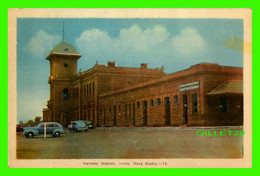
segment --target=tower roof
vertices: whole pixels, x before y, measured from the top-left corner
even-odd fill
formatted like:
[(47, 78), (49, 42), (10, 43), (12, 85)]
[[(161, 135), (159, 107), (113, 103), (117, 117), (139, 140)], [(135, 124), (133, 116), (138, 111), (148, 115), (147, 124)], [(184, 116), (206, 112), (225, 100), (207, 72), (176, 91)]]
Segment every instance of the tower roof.
[(77, 51), (73, 46), (69, 44), (64, 41), (63, 41), (57, 45), (52, 49), (50, 54), (59, 54), (74, 55), (80, 55)]

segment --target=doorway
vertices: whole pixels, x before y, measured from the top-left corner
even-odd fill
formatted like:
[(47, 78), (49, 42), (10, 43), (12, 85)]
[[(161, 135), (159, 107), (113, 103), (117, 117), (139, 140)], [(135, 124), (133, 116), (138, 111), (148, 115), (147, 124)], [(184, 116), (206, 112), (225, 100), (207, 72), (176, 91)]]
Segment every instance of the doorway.
[(164, 107), (165, 121), (165, 125), (170, 125), (171, 120), (170, 117), (170, 98), (168, 97), (167, 96), (164, 100)]
[(188, 124), (188, 101), (187, 98), (188, 100), (187, 95), (183, 95), (183, 124)]
[(143, 125), (146, 126), (147, 124), (147, 101), (143, 101)]
[(133, 124), (135, 127), (135, 103), (133, 103)]
[(103, 121), (104, 125), (105, 127), (106, 125), (106, 108), (104, 108), (104, 120), (103, 118), (104, 122)]
[(116, 106), (113, 106), (113, 126), (117, 126), (117, 110)]

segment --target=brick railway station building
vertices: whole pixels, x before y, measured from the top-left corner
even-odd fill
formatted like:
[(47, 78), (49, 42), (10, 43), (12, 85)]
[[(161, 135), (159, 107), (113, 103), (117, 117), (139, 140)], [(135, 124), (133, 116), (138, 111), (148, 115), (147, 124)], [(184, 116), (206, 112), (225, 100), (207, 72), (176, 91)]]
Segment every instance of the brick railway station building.
[(92, 120), (95, 126), (117, 126), (122, 127), (145, 126), (210, 126), (233, 125), (243, 125), (243, 68), (221, 66), (217, 64), (202, 63), (192, 66), (188, 69), (167, 75), (162, 68), (149, 69), (146, 64), (141, 64), (140, 68), (117, 67), (115, 62), (108, 62), (108, 66), (97, 64), (92, 69), (77, 73), (77, 61), (81, 56), (74, 47), (63, 41), (53, 49), (46, 59), (50, 61), (50, 76), (48, 82), (50, 85), (50, 98), (47, 104), (47, 108), (43, 109), (43, 121), (54, 121), (66, 126), (73, 120)]

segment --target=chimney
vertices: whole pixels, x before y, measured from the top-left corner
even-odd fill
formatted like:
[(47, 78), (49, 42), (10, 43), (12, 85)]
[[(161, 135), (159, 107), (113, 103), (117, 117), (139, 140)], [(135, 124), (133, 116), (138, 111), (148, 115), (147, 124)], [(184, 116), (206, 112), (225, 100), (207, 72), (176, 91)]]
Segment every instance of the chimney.
[(115, 62), (113, 61), (108, 61), (108, 67), (115, 67)]
[(147, 69), (148, 67), (146, 63), (142, 63), (141, 65), (141, 69)]

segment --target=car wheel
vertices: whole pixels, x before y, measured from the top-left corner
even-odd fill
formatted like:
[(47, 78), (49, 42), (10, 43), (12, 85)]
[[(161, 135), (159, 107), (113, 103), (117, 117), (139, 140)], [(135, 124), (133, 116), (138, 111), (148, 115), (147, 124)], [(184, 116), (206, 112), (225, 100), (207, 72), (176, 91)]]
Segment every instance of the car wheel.
[(34, 134), (31, 132), (30, 132), (25, 136), (28, 138), (33, 138)]
[(87, 129), (84, 131), (87, 132), (89, 130)]
[(77, 129), (75, 129), (75, 132), (79, 133), (80, 131)]
[(60, 133), (59, 132), (55, 132), (54, 135), (54, 137), (59, 137), (60, 135)]

